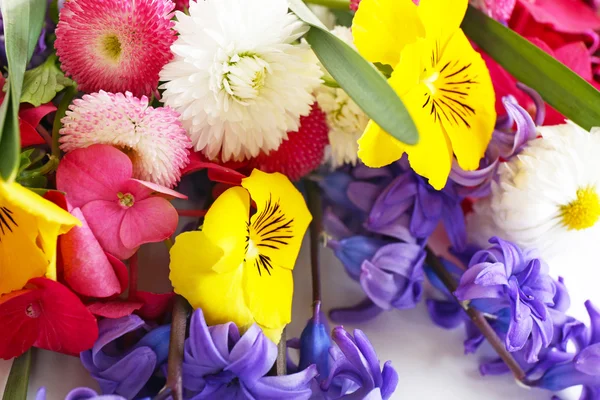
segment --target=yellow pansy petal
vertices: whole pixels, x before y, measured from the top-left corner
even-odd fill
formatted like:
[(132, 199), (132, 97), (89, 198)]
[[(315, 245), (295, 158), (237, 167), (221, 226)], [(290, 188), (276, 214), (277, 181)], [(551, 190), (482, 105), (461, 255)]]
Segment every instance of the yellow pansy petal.
[(45, 199), (37, 194), (14, 182), (10, 183), (0, 181), (0, 199), (4, 198), (5, 202), (11, 203), (32, 215), (60, 225), (59, 234), (63, 234), (67, 232), (74, 226), (81, 226), (81, 222), (69, 213), (53, 203)]
[(261, 268), (257, 268), (253, 263), (247, 261), (244, 271), (243, 284), (245, 301), (255, 320), (258, 324), (269, 329), (282, 328), (291, 321), (293, 289), (293, 278), (291, 270), (276, 267), (266, 271)]
[(268, 328), (259, 324), (257, 324), (262, 330), (265, 336), (270, 339), (270, 340), (276, 344), (280, 342), (284, 327), (274, 328)]
[(442, 124), (451, 141), (454, 153), (461, 168), (468, 170), (476, 170), (491, 139), (496, 119), (495, 104), (495, 94), (490, 75), (485, 63), (479, 54), (471, 46), (463, 31), (459, 29), (452, 37), (446, 47), (438, 64), (440, 75), (435, 85), (437, 89), (436, 98), (442, 111)]
[(360, 6), (353, 19), (352, 30), (355, 45), (360, 53), (368, 60), (372, 62), (378, 62), (392, 66), (396, 65), (400, 57), (400, 53), (405, 45), (414, 42), (417, 38), (425, 36), (425, 30), (419, 18), (416, 5), (410, 0), (362, 0)]
[(254, 168), (250, 176), (242, 180), (242, 186), (248, 190), (257, 207), (257, 211), (252, 217), (250, 223), (250, 234), (246, 259), (259, 264), (260, 268), (278, 268), (293, 269), (301, 246), (304, 235), (312, 217), (301, 194), (285, 176), (279, 173), (266, 173)]
[(210, 208), (205, 217), (202, 230), (210, 239), (214, 243), (222, 249), (225, 256), (213, 266), (214, 271), (223, 272), (228, 271), (239, 266), (245, 255), (246, 239), (248, 235), (248, 225), (250, 201), (248, 192), (244, 189), (240, 187), (234, 187), (227, 190), (218, 197)]
[(36, 217), (24, 211), (5, 202), (0, 197), (0, 295), (23, 288), (29, 279), (43, 276), (46, 272), (49, 263), (43, 251), (36, 243), (39, 235)]
[(468, 0), (421, 0), (418, 7), (418, 13), (425, 28), (427, 37), (436, 40), (440, 40), (443, 47), (447, 41), (459, 27), (465, 15), (468, 4)]
[(46, 257), (48, 264), (45, 275), (47, 279), (57, 280), (56, 269), (57, 238), (61, 226), (44, 220), (39, 219), (38, 224), (39, 234), (38, 239), (38, 243)]
[(170, 252), (171, 259), (170, 266), (170, 278), (175, 292), (186, 298), (194, 308), (202, 308), (208, 325), (225, 323), (231, 321), (240, 327), (247, 327), (253, 323), (252, 315), (246, 306), (242, 290), (243, 265), (238, 263), (238, 267), (224, 273), (217, 273), (212, 268), (224, 255), (223, 250), (209, 239), (203, 231), (195, 231), (181, 234), (176, 238), (175, 243)]
[(401, 158), (404, 152), (402, 143), (381, 129), (372, 119), (367, 125), (364, 133), (358, 140), (358, 156), (365, 165), (372, 168), (379, 168), (390, 164)]

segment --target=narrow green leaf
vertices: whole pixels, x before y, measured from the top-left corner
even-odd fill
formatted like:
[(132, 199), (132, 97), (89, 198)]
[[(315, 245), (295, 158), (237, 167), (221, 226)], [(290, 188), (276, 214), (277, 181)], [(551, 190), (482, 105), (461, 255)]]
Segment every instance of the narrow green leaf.
[(331, 33), (326, 28), (301, 0), (289, 0), (290, 8), (297, 16), (311, 26), (306, 39), (325, 68), (336, 81), (368, 116), (378, 124), (381, 128), (400, 141), (407, 144), (416, 144), (418, 140), (418, 133), (415, 125), (410, 115), (399, 97), (376, 67), (361, 56), (351, 47)]
[(21, 98), (21, 102), (27, 102), (37, 107), (52, 100), (58, 92), (62, 91), (66, 87), (75, 84), (72, 80), (66, 77), (56, 64), (57, 56), (52, 54), (43, 64), (31, 70), (26, 71), (24, 75), (23, 90)]
[(26, 400), (31, 364), (31, 349), (20, 356), (14, 359), (5, 388), (3, 396), (3, 400)]
[(27, 63), (30, 59), (41, 31), (46, 9), (46, 0), (1, 0), (0, 4), (3, 20), (5, 46), (8, 64), (9, 78), (9, 84), (4, 101), (0, 107), (0, 178), (7, 180), (14, 179), (19, 162), (20, 138), (18, 115), (20, 101), (22, 90), (23, 79)]
[(466, 34), (480, 47), (519, 81), (537, 91), (545, 101), (565, 116), (585, 129), (600, 125), (600, 92), (578, 75), (548, 54), (518, 34), (470, 6), (461, 26)]

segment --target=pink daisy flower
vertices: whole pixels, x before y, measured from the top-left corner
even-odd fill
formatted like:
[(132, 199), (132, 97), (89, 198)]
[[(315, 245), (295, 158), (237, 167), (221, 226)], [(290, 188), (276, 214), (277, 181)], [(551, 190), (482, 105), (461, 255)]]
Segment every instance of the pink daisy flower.
[(94, 144), (108, 144), (120, 149), (129, 156), (133, 164), (133, 177), (171, 188), (180, 180), (182, 169), (189, 163), (189, 150), (191, 142), (181, 124), (178, 113), (169, 107), (154, 108), (148, 105), (148, 97), (136, 98), (130, 92), (113, 94), (100, 91), (75, 100), (61, 121), (63, 125), (60, 134), (61, 149), (66, 152), (88, 147)]
[(175, 39), (174, 24), (171, 19), (175, 4), (169, 0), (71, 0), (64, 3), (56, 30), (55, 48), (64, 72), (76, 81), (80, 90), (87, 92), (95, 92), (102, 89), (111, 92), (122, 92), (129, 91), (138, 96), (151, 94), (157, 88), (160, 69), (173, 58), (170, 48)]

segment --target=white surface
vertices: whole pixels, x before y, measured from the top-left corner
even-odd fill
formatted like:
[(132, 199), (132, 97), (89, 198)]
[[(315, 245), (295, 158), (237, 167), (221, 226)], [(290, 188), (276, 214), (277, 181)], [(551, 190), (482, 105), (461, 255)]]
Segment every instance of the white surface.
[[(384, 313), (372, 321), (360, 327), (372, 342), (382, 362), (390, 359), (398, 372), (400, 381), (397, 390), (391, 399), (428, 399), (461, 400), (550, 399), (549, 393), (541, 390), (530, 390), (519, 387), (509, 375), (498, 377), (480, 377), (478, 370), (478, 360), (482, 355), (464, 355), (462, 343), (465, 337), (462, 328), (449, 331), (438, 328), (429, 320), (425, 307), (423, 303), (417, 309)], [(37, 389), (42, 386), (47, 387), (48, 400), (63, 400), (66, 393), (74, 387), (83, 386), (97, 387), (95, 383), (83, 368), (77, 358), (37, 350), (32, 371), (28, 398), (33, 400)], [(340, 263), (329, 250), (323, 249), (322, 254), (322, 270), (323, 306), (325, 310), (358, 302), (363, 296), (359, 285), (347, 277)], [(289, 337), (299, 335), (311, 313), (311, 285), (308, 246), (303, 246), (295, 271), (295, 290), (292, 325), (287, 329)], [(145, 252), (140, 259), (140, 277), (153, 280), (141, 283), (141, 289), (160, 290), (164, 282), (168, 282), (167, 253), (163, 246), (158, 245)], [(9, 363), (0, 360), (0, 387), (2, 391)], [(355, 326), (346, 325), (346, 330), (353, 330)]]

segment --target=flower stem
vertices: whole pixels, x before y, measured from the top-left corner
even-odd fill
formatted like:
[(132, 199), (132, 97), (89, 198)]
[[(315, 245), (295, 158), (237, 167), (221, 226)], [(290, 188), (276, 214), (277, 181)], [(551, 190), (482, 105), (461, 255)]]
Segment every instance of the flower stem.
[(204, 217), (208, 211), (204, 209), (200, 210), (191, 210), (177, 209), (177, 212), (180, 217)]
[(310, 4), (321, 5), (332, 9), (349, 10), (349, 4), (350, 4), (349, 0), (305, 0), (306, 3)]
[(468, 303), (459, 301), (454, 295), (458, 285), (454, 278), (446, 269), (441, 261), (429, 247), (426, 248), (427, 254), (426, 262), (450, 292), (482, 334), (494, 349), (513, 374), (515, 378), (518, 382), (525, 383), (526, 375), (524, 371), (510, 353), (506, 349), (505, 345), (497, 335), (484, 316), (481, 312), (474, 308), (470, 307)]
[(183, 400), (182, 367), (183, 363), (184, 347), (187, 325), (187, 321), (189, 310), (189, 304), (182, 296), (177, 295), (174, 302), (173, 313), (170, 337), (168, 360), (167, 388), (170, 389), (173, 400)]
[(312, 280), (313, 306), (321, 301), (320, 267), (320, 237), (323, 229), (322, 224), (322, 208), (320, 192), (318, 185), (314, 182), (307, 179), (305, 183), (308, 201), (308, 207), (313, 217), (310, 226), (310, 253)]
[(22, 355), (14, 359), (8, 378), (2, 399), (21, 400), (26, 400), (31, 366), (32, 349), (29, 349)]
[(168, 238), (163, 241), (163, 242), (167, 248), (168, 251), (170, 251), (174, 244), (173, 245), (173, 240), (170, 238)]
[(59, 140), (60, 136), (59, 132), (62, 126), (61, 120), (65, 115), (69, 105), (73, 99), (74, 99), (78, 92), (75, 86), (69, 86), (64, 93), (62, 98), (57, 109), (53, 125), (52, 134), (52, 155), (57, 158), (61, 156)]
[(287, 348), (286, 341), (287, 343), (286, 334), (286, 328), (284, 328), (282, 332), (281, 338), (278, 344), (278, 353), (276, 361), (276, 375), (280, 376), (287, 374)]
[(128, 299), (134, 299), (137, 293), (138, 273), (138, 252), (135, 252), (133, 256), (129, 259), (129, 290)]

